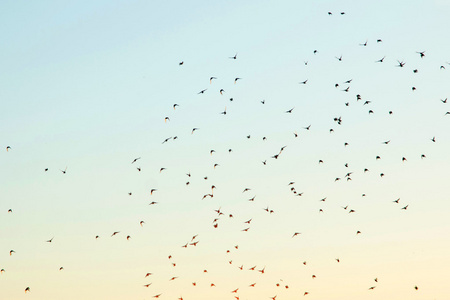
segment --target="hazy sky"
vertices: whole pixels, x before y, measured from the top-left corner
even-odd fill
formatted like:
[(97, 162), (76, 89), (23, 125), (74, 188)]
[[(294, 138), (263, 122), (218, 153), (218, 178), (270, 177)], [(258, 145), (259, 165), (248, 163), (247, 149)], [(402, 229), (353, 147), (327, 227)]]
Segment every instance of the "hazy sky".
[[(447, 299), (450, 262), (448, 172), (450, 165), (450, 104), (442, 101), (450, 96), (450, 42), (448, 38), (450, 1), (18, 1), (0, 2), (0, 193), (0, 270), (0, 299), (151, 299), (161, 293), (160, 299), (269, 299), (277, 295), (276, 300), (304, 299)], [(202, 199), (215, 186), (213, 197)], [(277, 159), (271, 158), (286, 146)], [(341, 126), (332, 119), (341, 117)], [(426, 51), (422, 59), (417, 52)]]

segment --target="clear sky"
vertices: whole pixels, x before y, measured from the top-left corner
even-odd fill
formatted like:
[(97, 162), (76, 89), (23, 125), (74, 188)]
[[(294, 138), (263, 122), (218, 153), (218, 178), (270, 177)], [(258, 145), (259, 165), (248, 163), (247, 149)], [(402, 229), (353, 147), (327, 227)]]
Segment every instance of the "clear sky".
[(448, 299), (448, 271), (450, 267), (449, 202), (450, 104), (442, 101), (450, 96), (450, 42), (448, 38), (450, 1), (382, 1), (1, 1), (0, 6), (0, 270), (0, 299), (156, 299), (219, 299), (321, 299)]

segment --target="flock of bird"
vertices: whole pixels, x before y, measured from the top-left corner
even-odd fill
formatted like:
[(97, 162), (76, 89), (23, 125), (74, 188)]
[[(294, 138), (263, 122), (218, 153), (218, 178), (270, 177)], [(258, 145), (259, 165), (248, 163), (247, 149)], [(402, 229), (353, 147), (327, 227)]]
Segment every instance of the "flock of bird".
[[(371, 171), (366, 167), (358, 171), (352, 170), (349, 163), (345, 162), (344, 166), (348, 171), (340, 175), (329, 174), (329, 180), (336, 182), (348, 182), (353, 180), (354, 176), (363, 176)], [(139, 284), (141, 288), (147, 288), (154, 292), (148, 297), (164, 299), (165, 292), (158, 289), (158, 285), (151, 280), (159, 275), (150, 271), (142, 275), (143, 282)], [(226, 93), (225, 89), (217, 87), (218, 77), (206, 75), (204, 80), (210, 84), (196, 93), (198, 97), (205, 97), (210, 93), (215, 93), (214, 88), (221, 96)], [(235, 220), (235, 212), (227, 212), (219, 206), (212, 214), (211, 223), (205, 225), (217, 229), (224, 218)], [(239, 263), (235, 268), (236, 272), (245, 271), (253, 271), (263, 276), (271, 271), (269, 266), (245, 266)], [(286, 145), (282, 146), (272, 155), (260, 162), (266, 167), (269, 162), (274, 163), (282, 159), (290, 141), (286, 141)], [(250, 282), (245, 286), (239, 286), (229, 291), (230, 299), (244, 299), (239, 293), (245, 289), (254, 289), (258, 287), (258, 282)], [(188, 241), (178, 243), (181, 248), (201, 247), (199, 234), (193, 234)], [(370, 108), (372, 100), (364, 100), (360, 94), (355, 93), (352, 97), (356, 103), (369, 108), (367, 112), (370, 116), (376, 112)], [(297, 182), (289, 181), (283, 188), (287, 188), (294, 197), (304, 197), (308, 192), (304, 190), (299, 192), (295, 186)], [(197, 197), (200, 201), (214, 198), (219, 182), (213, 182), (208, 191)], [(398, 209), (399, 213), (405, 213), (411, 206), (398, 199), (391, 199), (393, 209)], [(332, 88), (337, 89), (345, 93), (350, 93), (353, 78), (336, 84)], [(147, 205), (162, 205), (158, 200), (159, 188), (149, 188), (148, 194), (152, 201)], [(119, 230), (111, 230), (109, 238), (123, 238), (125, 242), (132, 240), (132, 235), (123, 233)], [(128, 163), (140, 173), (143, 168), (138, 164), (147, 158), (143, 156), (130, 159)], [(192, 179), (196, 177), (205, 181), (209, 180), (208, 175), (195, 175), (186, 170), (186, 186), (190, 186)], [(205, 286), (204, 282), (200, 283), (196, 280), (177, 276), (171, 276), (168, 281), (190, 280), (189, 284), (193, 287), (201, 285)], [(252, 227), (252, 217), (241, 222), (241, 232), (248, 232)], [(372, 291), (382, 284), (382, 278), (373, 278), (373, 284), (362, 288)], [(286, 290), (292, 288), (293, 284), (287, 284), (280, 280), (272, 284), (278, 288)], [(288, 236), (292, 239), (299, 239), (304, 232), (294, 231), (280, 234)], [(399, 60), (395, 60), (391, 67), (402, 68), (407, 68), (409, 63)], [(243, 185), (235, 188), (245, 195), (250, 194), (253, 188)], [(254, 210), (262, 210), (269, 215), (276, 214), (275, 210), (268, 206), (258, 207)], [(170, 266), (176, 270), (179, 266), (171, 254), (167, 253), (166, 257), (170, 262)], [(161, 141), (161, 147), (180, 138), (175, 135), (168, 137)], [(415, 51), (418, 59), (426, 61), (428, 54), (425, 50)], [(236, 85), (245, 84), (245, 78), (236, 77), (227, 79)], [(56, 171), (65, 176), (70, 176), (70, 167), (62, 166)], [(196, 127), (185, 129), (190, 135), (201, 134), (201, 128)], [(358, 210), (344, 204), (341, 208), (349, 214), (356, 214)], [(297, 108), (291, 107), (283, 111), (272, 113), (276, 114), (295, 114)], [(336, 116), (333, 120), (338, 127), (344, 124), (345, 120), (342, 116)], [(178, 110), (186, 104), (175, 103), (167, 106), (172, 110)], [(163, 115), (160, 122), (168, 124), (175, 118)], [(436, 143), (439, 139), (433, 135), (422, 143)], [(20, 256), (20, 249), (10, 249), (9, 256)], [(5, 269), (0, 267), (0, 275), (4, 277), (6, 273), (14, 272), (14, 269)], [(428, 159), (426, 153), (417, 152), (416, 158), (420, 160)], [(283, 300), (283, 296), (273, 295), (267, 295), (266, 299)], [(386, 55), (373, 62), (377, 64), (386, 64)], [(33, 287), (24, 286), (22, 292), (33, 294)], [(302, 128), (307, 131), (313, 131), (315, 124), (311, 123)], [(301, 296), (310, 296), (314, 293), (306, 287)], [(229, 60), (237, 61), (241, 58), (236, 53), (228, 57)], [(223, 110), (216, 113), (226, 118), (228, 114), (226, 106)], [(145, 228), (146, 224), (145, 220), (136, 220), (136, 225)], [(6, 145), (6, 152), (12, 152), (17, 148), (13, 145)], [(356, 47), (369, 47), (371, 42), (367, 40)], [(296, 83), (302, 85), (307, 85), (311, 82), (307, 78)], [(214, 148), (204, 155), (212, 157), (217, 154)], [(91, 237), (101, 243), (103, 235), (98, 234)], [(168, 168), (161, 166), (158, 171), (162, 173), (171, 172)], [(213, 169), (219, 172), (222, 165), (214, 162)], [(356, 227), (353, 234), (359, 236), (365, 234)], [(215, 281), (205, 284), (213, 289), (219, 282)], [(391, 139), (379, 142), (387, 147), (391, 144)], [(59, 237), (53, 237), (43, 242), (51, 244)], [(320, 158), (317, 162), (318, 168), (327, 162)], [(256, 203), (255, 198), (253, 194), (247, 198), (249, 202)], [(189, 62), (181, 61), (177, 63), (182, 69)], [(403, 163), (407, 163), (408, 159), (404, 155), (398, 159)], [(292, 135), (293, 140), (298, 139), (300, 134), (295, 131)], [(327, 201), (327, 196), (316, 200), (322, 204)], [(343, 62), (343, 55), (335, 56), (338, 62)], [(253, 135), (243, 135), (242, 140), (251, 139)], [(442, 116), (450, 115), (450, 111), (443, 109)], [(236, 154), (232, 147), (223, 151)], [(8, 214), (14, 214), (14, 207), (7, 209)], [(319, 50), (315, 49), (311, 51), (313, 55), (319, 55)], [(181, 295), (177, 300), (193, 299)], [(317, 274), (310, 274), (312, 279), (319, 280)], [(343, 104), (346, 108), (353, 102), (349, 100)], [(447, 104), (447, 98), (439, 100), (443, 105)], [(334, 134), (336, 128), (329, 128), (329, 134)], [(239, 251), (241, 245), (234, 245), (234, 251)], [(419, 290), (418, 284), (409, 287), (414, 290)], [(377, 44), (383, 43), (383, 39), (378, 39), (373, 42)], [(62, 265), (58, 271), (69, 272)], [(225, 264), (234, 265), (234, 260), (228, 260)], [(335, 263), (343, 264), (342, 260), (337, 257)], [(381, 179), (386, 175), (383, 171), (378, 174)], [(261, 100), (258, 105), (265, 105), (267, 100)], [(445, 64), (436, 67), (445, 71)], [(418, 68), (411, 68), (411, 72), (418, 73)], [(350, 142), (344, 142), (342, 147), (348, 147)], [(42, 171), (47, 172), (54, 171), (47, 167)], [(381, 155), (372, 158), (377, 161), (381, 159)], [(324, 214), (324, 206), (317, 213)], [(386, 115), (394, 115), (393, 111), (389, 110)], [(208, 273), (208, 269), (202, 269), (201, 272)], [(130, 191), (127, 195), (132, 196), (134, 192)], [(227, 249), (225, 253), (229, 253), (233, 250)], [(304, 65), (308, 66), (308, 61), (304, 61)], [(231, 106), (234, 99), (229, 99)], [(344, 16), (345, 11), (338, 14)], [(307, 266), (307, 262), (303, 261), (303, 265)], [(268, 140), (265, 135), (262, 140)], [(2, 254), (1, 262), (5, 259)], [(327, 14), (333, 16), (332, 11)], [(417, 90), (414, 85), (412, 91)]]

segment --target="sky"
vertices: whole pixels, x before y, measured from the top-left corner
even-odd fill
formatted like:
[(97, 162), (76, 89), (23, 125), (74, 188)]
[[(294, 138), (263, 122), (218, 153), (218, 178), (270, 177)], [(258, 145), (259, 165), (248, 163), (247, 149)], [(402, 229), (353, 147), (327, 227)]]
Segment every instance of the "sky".
[(450, 45), (448, 38), (450, 1), (429, 1), (85, 1), (1, 1), (0, 6), (0, 192), (0, 299), (151, 299), (160, 294), (159, 299), (300, 299), (447, 299), (446, 272), (450, 267), (448, 172), (450, 143), (450, 104), (442, 101), (449, 97)]

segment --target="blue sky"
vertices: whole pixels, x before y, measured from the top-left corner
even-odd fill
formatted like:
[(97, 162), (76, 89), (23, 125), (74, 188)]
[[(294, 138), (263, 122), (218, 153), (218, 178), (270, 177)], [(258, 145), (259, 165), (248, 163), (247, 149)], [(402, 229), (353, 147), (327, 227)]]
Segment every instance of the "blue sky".
[[(235, 299), (230, 292), (239, 287), (241, 299), (296, 299), (307, 290), (311, 299), (373, 299), (396, 297), (446, 299), (444, 272), (450, 265), (446, 235), (450, 227), (445, 213), (450, 209), (446, 187), (448, 180), (449, 108), (439, 100), (449, 97), (450, 47), (448, 36), (450, 4), (446, 1), (392, 1), (370, 2), (344, 1), (243, 1), (177, 1), (43, 1), (37, 2), (5, 1), (0, 4), (0, 104), (0, 145), (11, 150), (1, 152), (0, 249), (0, 299), (149, 299), (162, 292), (161, 299)], [(181, 247), (198, 233), (199, 246)], [(302, 197), (293, 196), (287, 184), (292, 181)], [(247, 270), (254, 265), (267, 270), (264, 275)], [(201, 200), (215, 184), (214, 198)], [(225, 213), (213, 228), (219, 206)], [(241, 231), (250, 218), (254, 219), (248, 232)], [(341, 208), (347, 205), (356, 211), (354, 215)], [(289, 290), (274, 286), (285, 281)], [(146, 272), (154, 272), (154, 277), (143, 279)], [(242, 264), (248, 269), (241, 273), (236, 267)], [(407, 62), (404, 68), (395, 67), (399, 61)], [(287, 146), (276, 160), (271, 157)], [(351, 182), (343, 177), (353, 171)], [(342, 126), (332, 120), (341, 116)], [(300, 237), (290, 238), (294, 232), (301, 232)], [(424, 59), (416, 52), (426, 50)], [(258, 289), (247, 287), (256, 281)], [(265, 213), (266, 206), (276, 213)], [(32, 293), (22, 292), (29, 285)], [(401, 197), (399, 205), (391, 202)], [(141, 286), (153, 282), (149, 289)], [(218, 289), (209, 288), (213, 281)]]

